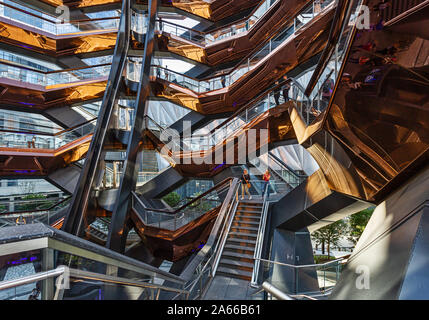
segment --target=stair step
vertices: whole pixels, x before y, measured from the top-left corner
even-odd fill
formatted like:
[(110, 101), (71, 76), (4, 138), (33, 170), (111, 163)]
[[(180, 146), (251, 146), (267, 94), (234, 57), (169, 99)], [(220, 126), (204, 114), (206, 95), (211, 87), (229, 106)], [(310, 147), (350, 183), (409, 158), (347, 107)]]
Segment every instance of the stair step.
[(227, 251), (232, 251), (238, 253), (248, 254), (253, 256), (255, 247), (250, 248), (237, 245), (229, 244), (225, 244), (224, 248), (224, 252)]
[(218, 267), (216, 274), (222, 275), (228, 277), (237, 278), (249, 281), (251, 281), (252, 276), (252, 272), (247, 271), (238, 269), (234, 269), (222, 267)]
[(239, 204), (239, 206), (257, 207), (262, 207), (263, 205), (263, 203), (261, 202), (252, 202), (240, 201)]
[(238, 208), (253, 210), (259, 210), (263, 207), (262, 204), (257, 206), (252, 206), (240, 204), (239, 203)]
[(257, 234), (259, 228), (254, 227), (242, 226), (236, 226), (232, 225), (230, 231), (244, 233)]
[(250, 247), (254, 248), (256, 244), (256, 242), (255, 240), (241, 239), (228, 237), (226, 242), (227, 244), (230, 243), (230, 244), (243, 246)]
[(249, 254), (237, 253), (233, 251), (224, 250), (221, 257), (222, 259), (225, 258), (230, 260), (234, 260), (241, 261), (254, 264), (253, 254)]
[(257, 237), (257, 234), (253, 234), (237, 232), (230, 232), (229, 235), (230, 238), (239, 239), (243, 239), (256, 241)]
[(250, 212), (246, 211), (236, 211), (235, 216), (244, 216), (254, 218), (260, 218), (261, 216), (261, 212), (259, 211)]
[(252, 227), (256, 227), (257, 230), (260, 224), (259, 221), (244, 221), (238, 220), (240, 221), (235, 220), (232, 222), (232, 226), (241, 226)]
[(220, 261), (219, 265), (223, 265), (240, 269), (240, 268), (243, 269), (247, 270), (251, 272), (253, 271), (254, 264), (249, 262), (245, 261), (236, 260), (222, 257)]
[(258, 216), (253, 216), (241, 215), (237, 215), (236, 213), (234, 220), (235, 221), (250, 221), (259, 222), (261, 218)]

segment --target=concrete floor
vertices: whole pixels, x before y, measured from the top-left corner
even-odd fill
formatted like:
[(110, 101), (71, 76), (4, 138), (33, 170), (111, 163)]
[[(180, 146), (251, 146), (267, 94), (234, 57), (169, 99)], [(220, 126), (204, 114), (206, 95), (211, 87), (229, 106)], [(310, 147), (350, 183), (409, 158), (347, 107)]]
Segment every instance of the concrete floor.
[(252, 293), (257, 291), (257, 289), (250, 287), (250, 282), (245, 280), (223, 277), (225, 276), (215, 276), (210, 286), (205, 295), (204, 300), (263, 300), (263, 291), (253, 296)]

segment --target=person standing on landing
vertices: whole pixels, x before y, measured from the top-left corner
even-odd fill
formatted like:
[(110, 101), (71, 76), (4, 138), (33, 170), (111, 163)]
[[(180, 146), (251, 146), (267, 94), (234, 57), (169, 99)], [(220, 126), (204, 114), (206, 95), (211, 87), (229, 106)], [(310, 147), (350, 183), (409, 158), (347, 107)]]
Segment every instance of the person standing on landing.
[(263, 184), (262, 196), (263, 198), (266, 190), (267, 192), (267, 199), (269, 199), (270, 193), (270, 173), (268, 169), (264, 172), (263, 179), (264, 183)]
[(249, 196), (249, 200), (253, 199), (249, 191), (250, 186), (250, 177), (247, 170), (245, 169), (244, 168), (243, 174), (241, 178), (242, 191), (242, 195), (241, 200), (245, 199), (244, 198), (244, 193), (247, 193)]

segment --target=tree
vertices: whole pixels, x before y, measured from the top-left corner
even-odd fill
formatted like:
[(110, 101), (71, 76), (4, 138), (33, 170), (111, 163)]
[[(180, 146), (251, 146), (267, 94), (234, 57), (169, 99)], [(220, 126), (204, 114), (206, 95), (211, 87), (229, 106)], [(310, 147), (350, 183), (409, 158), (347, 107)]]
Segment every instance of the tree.
[(312, 233), (312, 237), (318, 245), (320, 244), (322, 248), (322, 254), (326, 253), (325, 252), (325, 245), (327, 246), (328, 258), (330, 257), (330, 251), (331, 247), (337, 245), (342, 236), (346, 234), (347, 228), (347, 223), (343, 220), (339, 220)]
[(180, 200), (180, 195), (176, 192), (172, 192), (163, 197), (163, 199), (170, 207), (174, 207), (179, 203), (181, 199)]
[(349, 219), (349, 225), (348, 240), (349, 240), (355, 244), (357, 243), (365, 228), (375, 208), (373, 207), (374, 208), (369, 208), (361, 211), (350, 216)]

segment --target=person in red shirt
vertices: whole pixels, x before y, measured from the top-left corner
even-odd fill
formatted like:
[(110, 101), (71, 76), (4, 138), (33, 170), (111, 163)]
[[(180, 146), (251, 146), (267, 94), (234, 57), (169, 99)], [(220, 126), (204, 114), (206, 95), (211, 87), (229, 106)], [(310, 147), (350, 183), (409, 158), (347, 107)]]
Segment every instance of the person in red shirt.
[(270, 173), (268, 169), (264, 172), (263, 179), (264, 183), (263, 184), (262, 197), (264, 197), (265, 193), (266, 190), (267, 192), (267, 199), (269, 199), (270, 193)]

